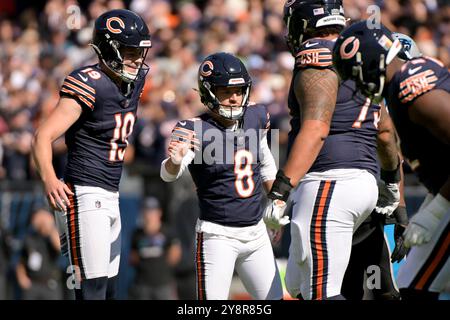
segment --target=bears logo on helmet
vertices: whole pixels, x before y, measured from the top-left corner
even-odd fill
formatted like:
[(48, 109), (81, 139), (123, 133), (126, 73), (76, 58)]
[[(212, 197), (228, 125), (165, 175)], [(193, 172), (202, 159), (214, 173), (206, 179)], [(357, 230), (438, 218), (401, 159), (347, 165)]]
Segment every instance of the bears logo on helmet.
[[(116, 34), (121, 33), (123, 28), (124, 29), (125, 29), (125, 25), (123, 21), (120, 18), (116, 17), (111, 17), (106, 20), (106, 26), (109, 31)], [(121, 29), (119, 29), (112, 27), (111, 23), (112, 21), (116, 21), (118, 23), (121, 28)]]
[(212, 62), (208, 60), (203, 62), (200, 68), (200, 73), (203, 77), (207, 77), (211, 75), (212, 74), (212, 70), (214, 70), (214, 66)]
[[(359, 39), (358, 39), (354, 37), (350, 37), (343, 42), (341, 47), (340, 50), (340, 54), (343, 60), (344, 59), (349, 59), (353, 57), (358, 51), (360, 43)], [(347, 48), (351, 43), (352, 45), (351, 50), (347, 52)]]

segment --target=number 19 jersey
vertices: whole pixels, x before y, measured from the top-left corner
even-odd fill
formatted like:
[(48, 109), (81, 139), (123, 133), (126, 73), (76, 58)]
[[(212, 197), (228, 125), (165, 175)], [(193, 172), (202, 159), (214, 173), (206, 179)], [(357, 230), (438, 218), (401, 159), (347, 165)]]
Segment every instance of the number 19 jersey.
[(79, 185), (100, 187), (112, 191), (117, 191), (121, 176), (125, 151), (128, 144), (127, 138), (132, 132), (135, 122), (138, 103), (145, 81), (143, 77), (134, 83), (131, 92), (126, 97), (121, 91), (117, 84), (96, 65), (92, 65), (75, 70), (66, 77), (60, 91), (60, 97), (75, 99), (82, 106), (82, 113), (80, 117), (67, 131), (65, 135), (65, 142), (68, 148), (68, 162), (65, 170), (64, 181)]

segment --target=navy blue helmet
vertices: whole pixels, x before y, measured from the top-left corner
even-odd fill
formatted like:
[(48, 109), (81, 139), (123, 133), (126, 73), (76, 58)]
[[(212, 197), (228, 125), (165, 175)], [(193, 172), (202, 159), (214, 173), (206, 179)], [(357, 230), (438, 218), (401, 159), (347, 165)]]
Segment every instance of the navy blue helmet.
[(342, 80), (352, 79), (364, 95), (370, 98), (375, 102), (381, 101), (386, 77), (386, 67), (399, 53), (402, 49), (401, 43), (398, 39), (394, 39), (391, 31), (381, 24), (376, 27), (368, 21), (362, 21), (352, 25), (344, 30), (340, 35), (334, 47), (333, 54), (333, 63)]
[[(127, 82), (133, 82), (146, 75), (149, 68), (144, 62), (148, 50), (151, 46), (150, 34), (147, 26), (144, 20), (138, 15), (131, 11), (123, 9), (118, 9), (109, 11), (104, 13), (96, 19), (94, 28), (92, 45), (100, 60), (112, 71), (123, 80)], [(123, 53), (125, 48), (134, 48), (142, 58), (142, 65), (133, 73), (127, 72), (124, 68)], [(143, 69), (144, 75), (140, 74)]]
[(346, 20), (342, 3), (342, 0), (289, 0), (285, 3), (283, 19), (287, 29), (286, 41), (291, 53), (295, 56), (298, 52), (301, 45), (304, 40), (304, 35), (323, 27), (338, 26), (336, 27), (344, 28), (346, 24)]
[[(242, 118), (248, 104), (252, 81), (245, 66), (240, 59), (229, 53), (221, 52), (210, 55), (204, 59), (199, 68), (198, 75), (198, 84), (199, 92), (202, 103), (210, 109), (226, 119), (235, 120)], [(220, 103), (215, 94), (217, 87), (242, 87), (243, 100), (239, 112), (235, 112), (230, 108), (224, 108)]]

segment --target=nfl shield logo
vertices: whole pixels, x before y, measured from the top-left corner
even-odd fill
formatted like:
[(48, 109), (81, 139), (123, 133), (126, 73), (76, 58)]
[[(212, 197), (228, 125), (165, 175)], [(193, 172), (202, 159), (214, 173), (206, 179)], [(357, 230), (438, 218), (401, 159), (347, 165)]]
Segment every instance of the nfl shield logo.
[(95, 207), (97, 208), (101, 208), (101, 202), (97, 200), (95, 203)]

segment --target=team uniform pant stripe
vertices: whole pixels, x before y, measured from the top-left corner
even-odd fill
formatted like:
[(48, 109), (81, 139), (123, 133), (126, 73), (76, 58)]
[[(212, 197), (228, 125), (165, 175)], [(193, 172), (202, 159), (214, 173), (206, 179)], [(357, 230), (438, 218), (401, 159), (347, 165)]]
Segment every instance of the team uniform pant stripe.
[(75, 194), (74, 198), (75, 220), (76, 232), (75, 236), (77, 253), (81, 275), (81, 279), (85, 279), (85, 274), (84, 265), (82, 257), (81, 252), (80, 233), (81, 235), (80, 228), (80, 219), (79, 210), (78, 199), (77, 197), (75, 187), (73, 191)]
[(322, 221), (323, 221), (321, 228), (321, 239), (323, 247), (323, 258), (324, 268), (323, 279), (322, 296), (323, 298), (327, 297), (326, 284), (327, 286), (328, 278), (327, 280), (328, 274), (328, 251), (326, 237), (326, 224), (328, 212), (328, 210), (331, 199), (336, 181), (331, 181), (328, 193), (328, 196), (326, 197), (324, 209), (323, 213), (323, 217)]
[(328, 271), (328, 256), (326, 250), (327, 249), (326, 242), (326, 217), (331, 196), (331, 192), (335, 182), (326, 180), (328, 181), (321, 181), (319, 187), (316, 199), (311, 223), (310, 236), (313, 265), (312, 276), (312, 300), (320, 300), (326, 297), (326, 274)]
[(81, 257), (79, 235), (79, 226), (77, 204), (76, 198), (75, 189), (72, 184), (67, 184), (74, 195), (69, 195), (68, 197), (70, 204), (68, 214), (68, 220), (67, 218), (69, 233), (68, 237), (70, 249), (71, 262), (75, 268), (75, 272), (77, 280), (81, 282), (84, 277), (84, 270)]
[(200, 233), (197, 233), (197, 250), (196, 257), (197, 279), (197, 296), (198, 300), (206, 300), (205, 279), (204, 257), (203, 246), (203, 233), (198, 232)]
[(448, 223), (444, 231), (441, 235), (436, 244), (433, 250), (427, 260), (424, 264), (411, 284), (411, 288), (412, 287), (417, 290), (427, 290), (443, 266), (446, 262), (449, 256), (450, 248), (450, 223)]

